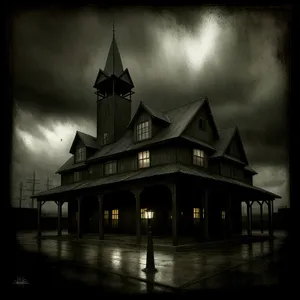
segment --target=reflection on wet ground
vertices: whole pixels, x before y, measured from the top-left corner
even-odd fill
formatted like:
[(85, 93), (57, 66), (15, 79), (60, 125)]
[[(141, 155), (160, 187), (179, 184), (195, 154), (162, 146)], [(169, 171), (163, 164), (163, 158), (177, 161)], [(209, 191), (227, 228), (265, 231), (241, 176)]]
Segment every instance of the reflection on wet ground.
[[(53, 240), (49, 239), (37, 240), (33, 234), (24, 233), (19, 235), (19, 240), (25, 250), (43, 253), (55, 260), (66, 260), (70, 262), (70, 267), (64, 271), (66, 276), (70, 278), (76, 277), (86, 281), (91, 285), (104, 284), (128, 292), (147, 291), (147, 282), (154, 282), (152, 289), (157, 290), (171, 290), (175, 288), (189, 289), (208, 288), (217, 288), (231, 285), (244, 280), (244, 284), (252, 280), (253, 282), (265, 283), (276, 278), (271, 279), (267, 271), (268, 258), (258, 259), (279, 248), (282, 243), (282, 238), (278, 238), (272, 241), (250, 244), (237, 244), (215, 248), (182, 252), (171, 252), (155, 251), (155, 261), (158, 272), (154, 275), (148, 276), (142, 271), (146, 263), (146, 250), (122, 248), (117, 246), (81, 244), (65, 240)], [(253, 278), (258, 278), (258, 274), (265, 275), (265, 278), (254, 281)], [(240, 276), (246, 273), (248, 277)]]

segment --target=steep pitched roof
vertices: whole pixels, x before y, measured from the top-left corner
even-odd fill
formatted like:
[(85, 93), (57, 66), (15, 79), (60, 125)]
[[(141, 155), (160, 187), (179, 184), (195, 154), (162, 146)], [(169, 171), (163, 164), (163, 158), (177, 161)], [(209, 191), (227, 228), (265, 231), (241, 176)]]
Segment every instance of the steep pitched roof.
[(161, 129), (152, 139), (136, 144), (133, 143), (132, 138), (132, 134), (131, 130), (127, 130), (123, 137), (119, 140), (113, 144), (106, 145), (104, 146), (92, 156), (87, 160), (91, 160), (116, 154), (136, 149), (153, 144), (179, 137), (184, 131), (187, 127), (191, 120), (196, 114), (200, 108), (205, 102), (206, 98), (202, 98), (202, 99), (180, 106), (174, 109), (163, 112), (169, 117), (167, 118), (171, 121), (169, 125)]
[(258, 174), (254, 169), (249, 166), (245, 166), (244, 170), (245, 170), (255, 175), (256, 174)]
[(215, 142), (214, 146), (216, 150), (216, 152), (210, 157), (213, 158), (220, 157), (224, 155), (227, 148), (234, 135), (236, 129), (235, 127), (232, 127), (228, 128), (219, 130), (219, 139)]
[(123, 66), (120, 53), (116, 42), (115, 36), (113, 34), (113, 37), (109, 51), (104, 70), (105, 73), (109, 75), (113, 75), (120, 76), (123, 72)]
[(76, 169), (82, 168), (86, 166), (86, 162), (74, 163), (74, 158), (73, 156), (69, 158), (55, 173), (58, 174), (64, 171), (70, 171)]
[(90, 135), (77, 131), (76, 132), (75, 137), (72, 144), (70, 149), (70, 153), (74, 154), (74, 149), (76, 145), (77, 140), (80, 139), (86, 147), (96, 149), (98, 149), (98, 144), (97, 146), (96, 138)]
[(169, 124), (170, 122), (170, 120), (167, 114), (153, 107), (146, 104), (142, 101), (140, 101), (140, 103), (135, 113), (128, 126), (129, 127), (131, 127), (133, 123), (134, 123), (140, 112), (143, 109), (150, 114), (151, 117), (154, 118), (158, 119)]
[(95, 88), (98, 84), (110, 78), (108, 74), (107, 74), (101, 69), (99, 69), (98, 74), (97, 76), (93, 87)]

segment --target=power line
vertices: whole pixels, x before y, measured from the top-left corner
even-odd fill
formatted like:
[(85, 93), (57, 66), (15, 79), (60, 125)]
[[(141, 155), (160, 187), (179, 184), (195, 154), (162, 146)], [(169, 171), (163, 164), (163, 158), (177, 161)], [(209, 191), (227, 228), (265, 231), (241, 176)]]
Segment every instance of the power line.
[(20, 182), (19, 187), (18, 185), (19, 189), (19, 197), (12, 197), (13, 202), (14, 201), (18, 201), (18, 207), (21, 208), (22, 206), (22, 202), (26, 200), (26, 196), (24, 199), (24, 186), (26, 189), (26, 186), (22, 183), (24, 182)]

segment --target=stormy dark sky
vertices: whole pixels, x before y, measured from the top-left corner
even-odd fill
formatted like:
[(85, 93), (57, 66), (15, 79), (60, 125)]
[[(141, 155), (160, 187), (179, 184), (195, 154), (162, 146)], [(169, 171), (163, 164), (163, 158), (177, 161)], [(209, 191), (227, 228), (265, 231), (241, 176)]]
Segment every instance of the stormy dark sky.
[(93, 6), (74, 10), (50, 9), (15, 11), (12, 20), (12, 65), (14, 105), (13, 184), (13, 192), (18, 195), (17, 187), (20, 181), (26, 182), (34, 169), (40, 181), (39, 188), (44, 190), (47, 176), (51, 177), (56, 185), (60, 184), (60, 177), (53, 174), (68, 158), (71, 143), (77, 130), (96, 135), (96, 102), (93, 86), (99, 68), (103, 69), (112, 37), (112, 20), (115, 19), (116, 37), (124, 67), (129, 69), (135, 85), (135, 94), (133, 100), (133, 113), (140, 100), (164, 110), (193, 101), (202, 96), (209, 98), (218, 128), (235, 125), (239, 127), (250, 164), (260, 173), (254, 179), (254, 184), (279, 194), (282, 198), (275, 207), (288, 204), (288, 164), (286, 140), (287, 134), (286, 111), (289, 74), (286, 62), (288, 58), (288, 13), (278, 9), (261, 10), (256, 9), (188, 8), (156, 10), (148, 8), (130, 8), (107, 12)]

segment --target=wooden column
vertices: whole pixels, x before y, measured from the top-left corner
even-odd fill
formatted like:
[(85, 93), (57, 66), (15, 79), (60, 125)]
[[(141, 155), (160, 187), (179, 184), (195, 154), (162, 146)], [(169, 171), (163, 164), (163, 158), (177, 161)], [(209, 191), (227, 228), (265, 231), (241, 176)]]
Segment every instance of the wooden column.
[(264, 228), (263, 223), (263, 207), (264, 201), (257, 201), (260, 206), (260, 222), (261, 232), (262, 234), (264, 230), (263, 226)]
[(203, 200), (204, 214), (204, 234), (205, 240), (209, 240), (209, 219), (208, 202), (208, 198), (209, 192), (207, 188), (205, 188), (203, 196)]
[(77, 237), (80, 238), (82, 237), (81, 226), (81, 205), (82, 199), (83, 198), (79, 197), (77, 199), (78, 212), (77, 213)]
[(41, 212), (42, 204), (40, 200), (37, 200), (37, 236), (40, 237), (41, 235)]
[(172, 184), (171, 188), (172, 200), (172, 232), (173, 242), (173, 246), (177, 246), (178, 244), (178, 204), (177, 193), (176, 184)]
[(248, 229), (247, 227), (248, 236), (252, 236), (252, 207), (250, 201), (248, 201), (246, 202), (247, 206), (247, 221)]
[(104, 213), (103, 209), (104, 201), (104, 195), (98, 195), (97, 198), (98, 198), (99, 208), (99, 239), (102, 240), (104, 239)]
[(136, 190), (132, 193), (134, 193), (136, 204), (136, 238), (137, 244), (140, 244), (141, 242), (141, 211), (140, 196), (141, 190)]
[(268, 202), (268, 221), (269, 225), (268, 223), (269, 235), (271, 237), (273, 237), (273, 202), (274, 201), (270, 200)]
[(60, 200), (57, 201), (58, 211), (58, 222), (57, 226), (58, 224), (57, 232), (58, 236), (61, 236), (62, 232), (61, 223), (62, 212), (62, 208), (63, 202)]

